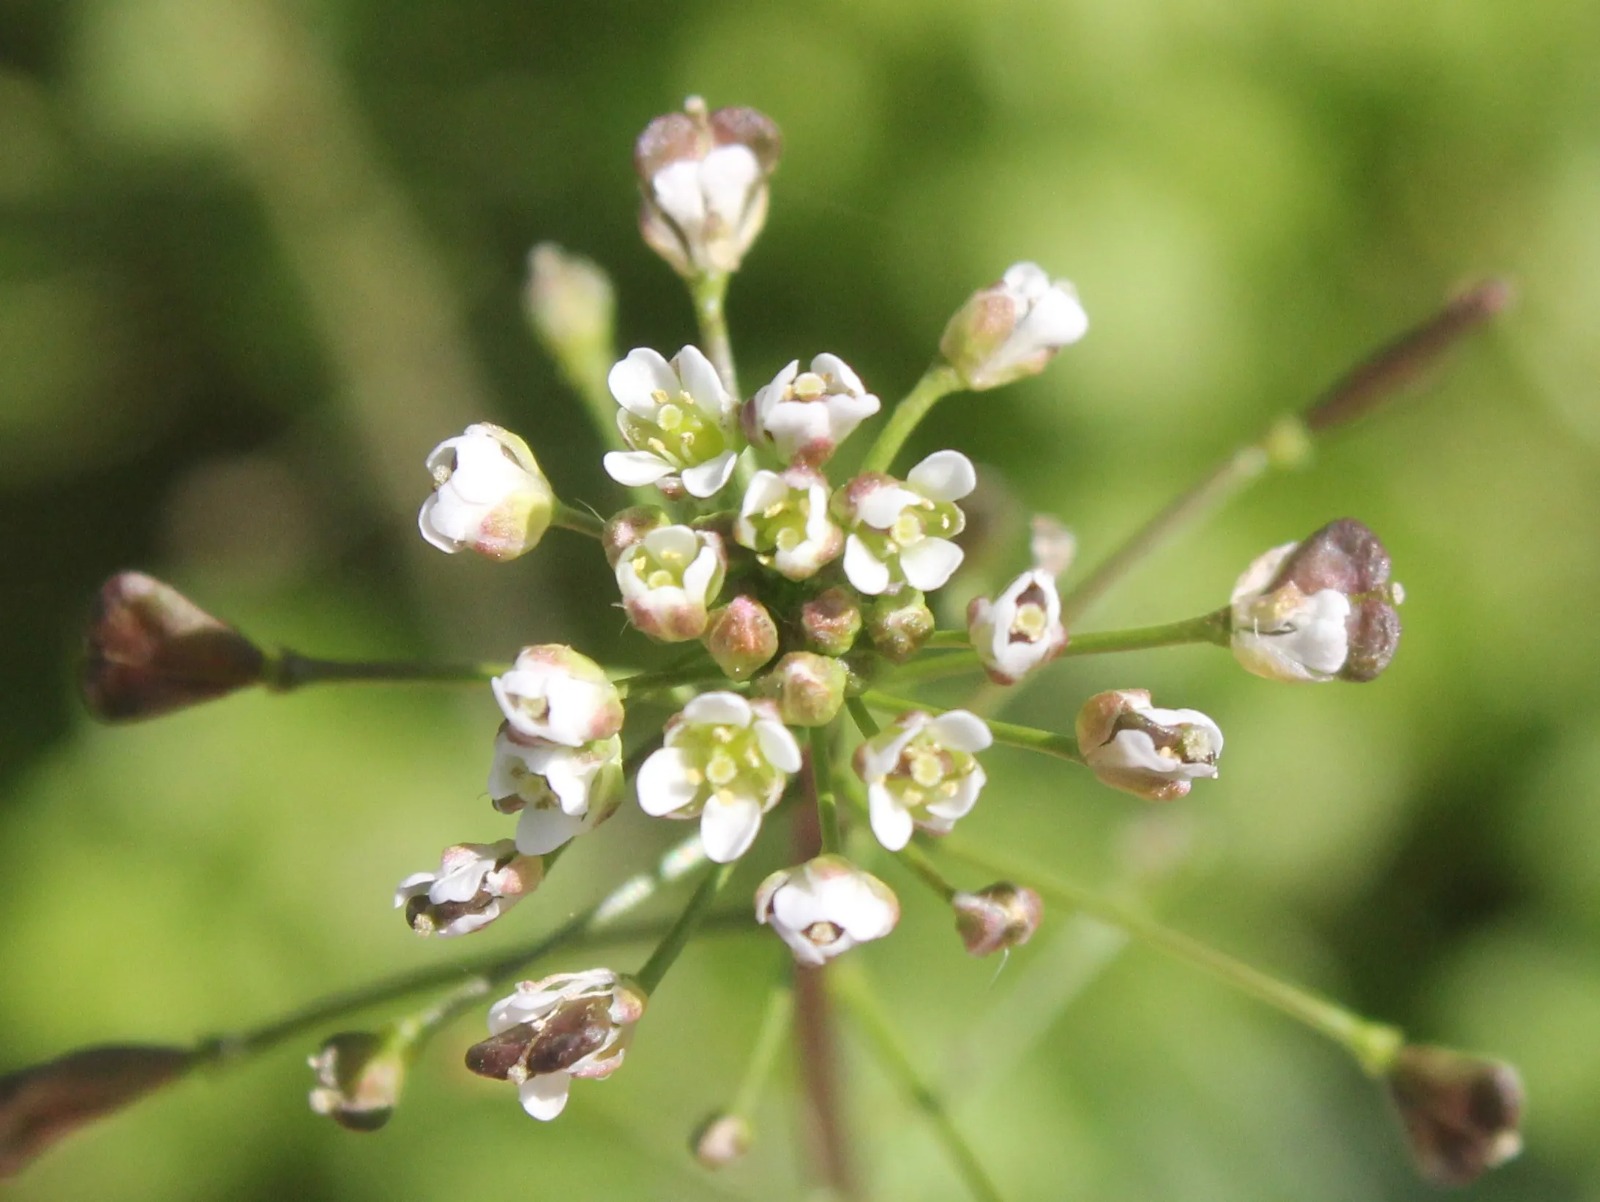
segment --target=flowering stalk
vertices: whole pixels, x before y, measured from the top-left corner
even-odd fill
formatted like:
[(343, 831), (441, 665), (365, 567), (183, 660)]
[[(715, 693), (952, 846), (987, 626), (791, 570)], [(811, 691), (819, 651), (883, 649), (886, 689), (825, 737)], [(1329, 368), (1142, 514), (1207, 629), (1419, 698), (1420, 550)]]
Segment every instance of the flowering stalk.
[(838, 813), (837, 797), (834, 790), (831, 760), (831, 725), (812, 728), (810, 740), (811, 778), (819, 822), (822, 852), (836, 855), (842, 851), (842, 841)]
[(439, 664), (399, 661), (343, 661), (308, 656), (286, 649), (270, 655), (264, 667), (263, 682), (271, 692), (288, 692), (306, 685), (330, 683), (420, 682), (425, 683), (483, 683), (506, 671), (509, 665), (503, 663)]
[(589, 510), (569, 506), (557, 499), (554, 503), (554, 507), (551, 520), (553, 525), (599, 540), (603, 536), (605, 521)]
[(896, 853), (901, 860), (913, 873), (936, 893), (942, 901), (949, 903), (958, 891), (944, 876), (920, 844), (913, 841)]
[[(1017, 724), (985, 720), (995, 742), (1041, 753), (1080, 764), (1086, 762), (1076, 740), (1071, 736)], [(936, 715), (947, 711), (921, 702), (894, 697), (874, 690), (863, 694), (862, 699), (867, 705), (880, 709), (902, 711), (919, 710)]]
[(707, 272), (694, 278), (689, 286), (702, 343), (730, 395), (738, 396), (736, 367), (725, 312), (725, 299), (731, 275), (725, 272)]
[(646, 963), (635, 976), (637, 981), (647, 994), (653, 992), (684, 948), (692, 938), (709, 912), (711, 906), (733, 872), (734, 861), (716, 865), (705, 877), (686, 907), (653, 952)]
[(1389, 1069), (1404, 1043), (1403, 1034), (1395, 1027), (1370, 1021), (1330, 1000), (1282, 980), (1082, 886), (1029, 869), (1019, 870), (962, 843), (941, 842), (942, 851), (978, 869), (1028, 881), (1041, 895), (1117, 929), (1162, 952), (1193, 965), (1255, 999), (1269, 1005), (1343, 1047), (1368, 1075), (1381, 1079)]
[(961, 388), (960, 378), (954, 368), (941, 361), (929, 367), (914, 387), (895, 407), (861, 465), (861, 472), (887, 472), (906, 441), (937, 401)]

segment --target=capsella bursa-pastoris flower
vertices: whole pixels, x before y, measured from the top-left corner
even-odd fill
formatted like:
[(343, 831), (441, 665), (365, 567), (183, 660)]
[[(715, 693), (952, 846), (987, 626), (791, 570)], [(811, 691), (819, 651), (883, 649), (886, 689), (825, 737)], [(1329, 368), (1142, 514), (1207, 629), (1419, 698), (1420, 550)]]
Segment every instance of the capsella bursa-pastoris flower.
[[(435, 987), (454, 991), (374, 1032), (340, 1031), (314, 1056), (313, 1108), (354, 1129), (381, 1125), (397, 1103), (406, 1064), (446, 1021), (491, 999), (488, 1036), (466, 1054), (473, 1073), (514, 1084), (528, 1114), (549, 1121), (566, 1107), (572, 1081), (614, 1074), (634, 1037), (656, 1040), (645, 1005), (716, 902), (735, 864), (758, 844), (792, 865), (767, 874), (750, 908), (719, 907), (783, 941), (803, 974), (893, 935), (902, 902), (873, 868), (898, 856), (955, 914), (959, 946), (978, 957), (1023, 946), (1040, 926), (1052, 898), (1207, 969), (1336, 1039), (1389, 1090), (1423, 1169), (1433, 1180), (1463, 1182), (1516, 1152), (1520, 1093), (1513, 1073), (1496, 1063), (1404, 1044), (1398, 1033), (1313, 999), (1079, 887), (1003, 870), (954, 886), (935, 857), (982, 867), (990, 814), (1020, 802), (1012, 786), (988, 785), (987, 757), (1036, 751), (1143, 801), (1175, 802), (1219, 775), (1220, 724), (1195, 708), (1159, 708), (1136, 683), (1089, 695), (1066, 733), (985, 719), (986, 707), (940, 709), (913, 695), (926, 681), (985, 672), (994, 689), (1016, 686), (1073, 656), (1189, 642), (1226, 645), (1249, 672), (1277, 681), (1371, 681), (1391, 663), (1400, 633), (1388, 551), (1367, 527), (1346, 518), (1265, 554), (1240, 578), (1225, 609), (1162, 627), (1078, 632), (1077, 615), (1134, 551), (1072, 586), (1073, 535), (1044, 514), (1035, 519), (1031, 564), (987, 554), (993, 577), (969, 570), (967, 622), (951, 626), (945, 589), (964, 567), (965, 501), (980, 483), (972, 460), (940, 448), (905, 466), (900, 452), (938, 399), (1035, 376), (1089, 329), (1076, 289), (1034, 263), (1016, 263), (955, 310), (931, 368), (890, 406), (835, 352), (795, 357), (748, 394), (738, 389), (723, 297), (764, 226), (782, 143), (775, 123), (751, 108), (710, 109), (698, 99), (649, 123), (635, 150), (643, 238), (688, 285), (700, 330), (689, 346), (614, 351), (612, 286), (595, 264), (545, 243), (532, 254), (528, 316), (611, 443), (582, 506), (561, 503), (524, 438), (486, 420), (444, 438), (423, 460), (429, 482), (417, 522), (429, 545), (506, 562), (533, 551), (554, 528), (595, 537), (615, 581), (604, 598), (632, 628), (625, 672), (564, 644), (533, 641), (496, 667), (348, 663), (264, 650), (166, 585), (136, 572), (117, 575), (102, 590), (85, 657), (84, 697), (105, 720), (141, 719), (261, 684), (281, 692), (326, 680), (463, 679), (479, 682), (487, 765), (463, 767), (460, 802), (488, 796), (460, 819), (479, 839), (447, 848), (436, 867), (401, 879), (392, 902), (419, 933), (460, 937), (540, 913), (534, 893), (575, 839), (593, 840), (630, 791), (644, 815), (695, 824), (650, 873), (624, 876), (588, 910), (549, 914), (556, 929), (523, 957), (500, 950), (478, 965), (353, 993), (351, 1006)], [(0, 1170), (17, 1168), (48, 1141), (229, 1048), (262, 1048), (300, 1028), (291, 1022), (187, 1052), (93, 1049), (0, 1078)], [(702, 882), (635, 973), (597, 966), (523, 979), (545, 952), (576, 949), (649, 898), (698, 872)], [(724, 1109), (695, 1144), (706, 1166), (735, 1160), (754, 1136), (747, 1112)], [(1304, 440), (1352, 407), (1325, 402), (1297, 426)], [(946, 1122), (937, 1131), (971, 1181), (972, 1154)], [(608, 494), (619, 502), (607, 517), (587, 504)], [(1175, 505), (1156, 534), (1198, 506)]]

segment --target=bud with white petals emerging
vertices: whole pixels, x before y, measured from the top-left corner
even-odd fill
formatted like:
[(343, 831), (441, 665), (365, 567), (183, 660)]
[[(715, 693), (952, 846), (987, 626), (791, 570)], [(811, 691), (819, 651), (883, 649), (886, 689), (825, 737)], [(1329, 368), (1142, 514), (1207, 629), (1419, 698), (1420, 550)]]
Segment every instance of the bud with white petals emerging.
[(621, 1066), (634, 1023), (642, 1016), (647, 999), (642, 989), (607, 968), (581, 972), (556, 974), (539, 981), (521, 981), (513, 994), (497, 1002), (489, 1012), (489, 1038), (470, 1047), (466, 1054), (466, 1067), (478, 1075), (516, 1083), (524, 1111), (543, 1122), (556, 1118), (565, 1106), (572, 1079), (604, 1079)]
[(530, 251), (528, 277), (524, 295), (526, 310), (533, 327), (570, 382), (584, 392), (597, 392), (614, 357), (615, 293), (607, 273), (594, 262), (550, 242), (542, 242)]
[(709, 621), (709, 605), (721, 590), (727, 560), (721, 538), (713, 532), (676, 525), (654, 529), (630, 548), (617, 560), (615, 571), (625, 610), (632, 624), (647, 636), (662, 642), (680, 642), (701, 637)]
[(809, 646), (819, 653), (829, 656), (842, 656), (851, 649), (862, 627), (862, 613), (855, 597), (849, 590), (837, 586), (826, 589), (801, 605), (801, 628)]
[(311, 1090), (308, 1101), (311, 1109), (350, 1130), (373, 1131), (385, 1126), (400, 1098), (413, 1044), (398, 1025), (391, 1025), (378, 1032), (360, 1031), (341, 1032), (330, 1037), (308, 1061), (316, 1076), (317, 1086)]
[(525, 440), (489, 422), (470, 425), (462, 435), (443, 441), (427, 456), (426, 467), (434, 481), (434, 489), (419, 511), (419, 529), (426, 541), (449, 554), (469, 550), (501, 562), (513, 559), (535, 548), (552, 521), (555, 496)]
[(517, 849), (525, 855), (536, 856), (546, 854), (599, 825), (614, 813), (624, 793), (621, 741), (617, 736), (573, 747), (520, 737), (507, 723), (501, 724), (487, 786), (494, 807), (503, 813), (521, 812), (515, 836)]
[(1044, 917), (1042, 901), (1035, 890), (1009, 882), (998, 882), (974, 893), (958, 892), (950, 900), (955, 913), (957, 929), (968, 952), (980, 957), (1027, 943)]
[(727, 677), (736, 681), (747, 680), (770, 661), (777, 652), (779, 643), (777, 628), (766, 606), (752, 596), (741, 593), (723, 607), (711, 612), (704, 640), (707, 651)]
[(741, 1115), (718, 1112), (708, 1117), (695, 1131), (690, 1139), (690, 1150), (700, 1165), (709, 1170), (720, 1169), (742, 1158), (747, 1152), (753, 1140), (751, 1124)]
[(827, 725), (842, 710), (849, 681), (849, 671), (838, 658), (806, 652), (790, 652), (756, 684), (761, 694), (776, 700), (782, 721), (791, 726), (818, 727)]
[(566, 645), (553, 644), (524, 647), (509, 670), (491, 680), (491, 689), (510, 727), (520, 736), (575, 747), (616, 735), (623, 725), (624, 711), (620, 694), (597, 663)]
[(990, 746), (993, 738), (985, 722), (966, 710), (952, 710), (935, 718), (917, 710), (901, 715), (894, 723), (857, 747), (854, 770), (867, 787), (871, 828), (881, 844), (890, 851), (898, 851), (908, 844), (914, 826), (935, 834), (944, 834), (974, 806), (987, 777), (974, 755)]
[(1018, 576), (994, 601), (979, 596), (970, 602), (967, 615), (969, 638), (990, 679), (1000, 685), (1012, 685), (1034, 669), (1050, 661), (1067, 646), (1068, 636), (1061, 619), (1061, 603), (1054, 574), (1037, 568)]
[(904, 482), (880, 473), (865, 473), (836, 491), (832, 506), (849, 533), (844, 554), (844, 573), (855, 588), (870, 596), (895, 593), (907, 586), (926, 593), (943, 586), (959, 567), (964, 553), (951, 539), (965, 527), (965, 516), (954, 502), (971, 493), (976, 484), (976, 472), (967, 457), (955, 451), (937, 451), (913, 467)]
[(1338, 679), (1362, 682), (1372, 680), (1386, 668), (1397, 648), (1401, 630), (1395, 607), (1403, 598), (1403, 589), (1390, 580), (1391, 560), (1377, 536), (1359, 521), (1344, 518), (1326, 525), (1301, 542), (1282, 545), (1258, 558), (1236, 582), (1231, 601), (1232, 648), (1238, 661), (1250, 672), (1273, 680), (1322, 682)]
[(1438, 1047), (1407, 1045), (1400, 1050), (1386, 1076), (1390, 1095), (1403, 1124), (1410, 1147), (1421, 1174), (1435, 1184), (1453, 1186), (1467, 1185), (1489, 1170), (1516, 1156), (1522, 1148), (1520, 1125), (1524, 1091), (1516, 1070), (1509, 1064)]
[(747, 487), (733, 530), (734, 542), (755, 552), (757, 560), (790, 580), (799, 581), (811, 577), (843, 552), (845, 536), (830, 514), (828, 482), (818, 472), (804, 468), (792, 468), (782, 474), (765, 470), (755, 473)]
[(1149, 800), (1169, 800), (1187, 796), (1193, 779), (1217, 777), (1217, 760), (1223, 748), (1223, 736), (1214, 722), (1201, 712), (1187, 709), (1173, 710), (1153, 707), (1148, 690), (1130, 689), (1099, 693), (1087, 700), (1075, 720), (1078, 744), (1087, 764), (1103, 783)]
[(740, 414), (747, 436), (753, 445), (772, 448), (784, 462), (818, 466), (829, 460), (842, 442), (861, 422), (879, 412), (879, 397), (867, 392), (857, 374), (835, 355), (823, 354), (814, 357), (808, 371), (800, 373), (798, 360), (789, 363), (745, 405)]
[(839, 855), (823, 855), (795, 868), (777, 871), (765, 879), (754, 896), (757, 921), (771, 926), (790, 948), (798, 965), (817, 968), (855, 945), (889, 935), (899, 920), (899, 903), (891, 888)]
[(721, 490), (733, 473), (736, 451), (732, 428), (734, 403), (715, 368), (697, 347), (686, 346), (669, 362), (653, 349), (637, 348), (612, 367), (607, 379), (610, 390), (619, 404), (618, 429), (631, 451), (606, 453), (603, 460), (605, 471), (616, 481), (632, 488), (655, 483), (669, 497), (709, 498)]
[(671, 520), (663, 509), (653, 506), (641, 505), (621, 509), (605, 522), (601, 537), (601, 545), (610, 566), (615, 570), (622, 556), (651, 532), (671, 524)]
[(892, 662), (902, 663), (910, 659), (925, 644), (936, 628), (936, 620), (921, 591), (902, 590), (896, 593), (876, 598), (866, 612), (866, 628), (875, 649)]
[(414, 931), (422, 935), (457, 936), (479, 930), (505, 913), (521, 898), (537, 889), (543, 877), (543, 862), (539, 857), (520, 855), (514, 841), (507, 839), (491, 844), (462, 844), (445, 849), (437, 873), (414, 873), (399, 884), (394, 895), (394, 907), (404, 909), (405, 918)]
[(1022, 261), (1007, 270), (1000, 281), (973, 294), (947, 325), (940, 342), (941, 353), (969, 390), (987, 390), (1039, 373), (1062, 347), (1079, 341), (1087, 331), (1088, 319), (1075, 290), (1066, 280), (1053, 280), (1036, 264)]
[(780, 132), (772, 120), (753, 108), (731, 107), (708, 112), (703, 99), (693, 95), (685, 102), (685, 111), (652, 119), (635, 144), (634, 165), (644, 195), (638, 224), (645, 242), (686, 279), (735, 271), (764, 224), (768, 202), (767, 180), (776, 167), (781, 150)]

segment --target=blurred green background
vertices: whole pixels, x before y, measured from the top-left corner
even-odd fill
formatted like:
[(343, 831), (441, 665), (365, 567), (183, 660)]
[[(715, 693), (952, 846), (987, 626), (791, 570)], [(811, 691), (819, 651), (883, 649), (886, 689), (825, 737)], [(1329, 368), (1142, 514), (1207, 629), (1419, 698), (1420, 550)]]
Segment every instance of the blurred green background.
[[(765, 109), (788, 138), (770, 221), (729, 302), (747, 388), (796, 356), (839, 352), (889, 401), (913, 381), (963, 296), (1024, 257), (1078, 283), (1093, 329), (1038, 381), (944, 403), (915, 444), (966, 448), (1011, 517), (1046, 510), (1071, 524), (1089, 561), (1232, 446), (1472, 277), (1508, 272), (1522, 303), (1421, 396), (1337, 436), (1307, 471), (1270, 480), (1118, 590), (1086, 626), (1162, 621), (1216, 606), (1251, 556), (1348, 513), (1382, 533), (1408, 591), (1401, 654), (1376, 684), (1295, 689), (1249, 678), (1211, 648), (1058, 664), (1007, 716), (1064, 729), (1087, 692), (1133, 684), (1215, 716), (1229, 737), (1221, 780), (1155, 815), (1060, 764), (992, 753), (990, 790), (963, 833), (1093, 882), (1154, 873), (1173, 922), (1435, 1041), (1497, 1053), (1521, 1065), (1530, 1095), (1525, 1157), (1474, 1187), (1479, 1199), (1600, 1199), (1600, 804), (1600, 402), (1600, 5), (1479, 0), (946, 2), (514, 4), (506, 0), (0, 0), (0, 799), (0, 1068), (107, 1039), (175, 1040), (258, 1022), (319, 992), (464, 951), (415, 939), (386, 907), (393, 883), (454, 841), (508, 833), (481, 793), (496, 713), (487, 691), (356, 690), (241, 698), (138, 728), (96, 729), (76, 711), (72, 666), (86, 600), (111, 570), (143, 566), (266, 641), (333, 655), (506, 656), (524, 642), (569, 641), (619, 662), (652, 662), (609, 604), (613, 586), (594, 548), (562, 533), (510, 568), (438, 555), (414, 533), (427, 449), (473, 420), (494, 419), (527, 435), (564, 498), (613, 505), (593, 434), (526, 332), (518, 301), (526, 249), (547, 238), (596, 257), (617, 278), (622, 345), (674, 350), (693, 336), (682, 290), (635, 236), (631, 138), (690, 92)], [(938, 903), (890, 863), (907, 915), (895, 938), (858, 954), (1009, 1198), (1332, 1202), (1424, 1198), (1375, 1088), (1319, 1039), (1140, 948), (1117, 950), (1061, 915), (1004, 966), (964, 956)], [(385, 1132), (353, 1137), (305, 1111), (302, 1048), (174, 1089), (62, 1146), (9, 1187), (17, 1199), (801, 1198), (784, 1070), (750, 1160), (713, 1180), (687, 1162), (685, 1129), (729, 1097), (756, 1026), (771, 937), (744, 936), (695, 947), (663, 988), (620, 1076), (578, 1089), (559, 1123), (534, 1125), (508, 1093), (457, 1068), (477, 1019), (441, 1039)], [(924, 1127), (850, 1042), (850, 1111), (874, 1198), (937, 1201), (965, 1196)], [(648, 862), (668, 831), (624, 811), (485, 943), (523, 939)], [(985, 539), (948, 608), (1022, 567), (1021, 536)], [(780, 835), (753, 853), (735, 893), (785, 859)]]

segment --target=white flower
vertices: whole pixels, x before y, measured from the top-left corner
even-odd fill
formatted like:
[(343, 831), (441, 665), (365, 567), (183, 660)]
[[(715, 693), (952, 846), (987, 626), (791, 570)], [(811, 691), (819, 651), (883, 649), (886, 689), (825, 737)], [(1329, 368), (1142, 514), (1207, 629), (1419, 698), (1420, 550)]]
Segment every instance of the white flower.
[(419, 530), (427, 542), (448, 553), (470, 550), (499, 561), (514, 559), (535, 547), (549, 526), (554, 508), (554, 494), (525, 441), (496, 425), (481, 423), (469, 426), (463, 434), (440, 443), (427, 457), (426, 466), (434, 481), (434, 492), (425, 500), (419, 514)]
[(575, 748), (538, 740), (530, 742), (519, 737), (507, 722), (499, 730), (487, 787), (495, 808), (505, 813), (521, 811), (516, 833), (516, 848), (526, 855), (544, 855), (600, 824), (614, 812), (624, 792), (620, 738), (614, 736)]
[(633, 1025), (641, 1017), (647, 1000), (639, 989), (606, 968), (558, 974), (537, 981), (520, 981), (515, 992), (493, 1005), (487, 1018), (490, 1037), (467, 1051), (467, 1067), (477, 1074), (516, 1083), (522, 1106), (529, 1115), (544, 1122), (555, 1118), (564, 1108), (573, 1078), (602, 1079), (621, 1067)]
[(679, 485), (696, 498), (709, 498), (722, 488), (733, 472), (736, 453), (730, 429), (734, 405), (715, 368), (696, 347), (686, 345), (670, 363), (651, 348), (637, 348), (611, 368), (607, 385), (620, 405), (618, 427), (631, 452), (608, 452), (603, 459), (606, 472), (619, 483), (632, 487), (655, 483), (671, 493)]
[(974, 294), (949, 322), (941, 340), (941, 352), (970, 390), (986, 390), (1040, 372), (1060, 348), (1082, 339), (1088, 328), (1087, 316), (1071, 283), (1054, 279), (1035, 263), (1021, 262), (1010, 267), (999, 282)]
[(786, 578), (797, 581), (810, 577), (841, 553), (844, 543), (843, 532), (830, 516), (827, 482), (817, 472), (794, 468), (782, 474), (770, 471), (757, 471), (746, 490), (734, 528), (734, 541), (755, 552), (759, 562), (774, 568)]
[(1217, 760), (1223, 748), (1223, 736), (1216, 724), (1204, 714), (1190, 709), (1165, 709), (1152, 706), (1149, 692), (1140, 688), (1099, 693), (1084, 704), (1076, 720), (1076, 739), (1089, 767), (1103, 783), (1151, 800), (1169, 800), (1187, 795), (1193, 779), (1217, 777)]
[(491, 680), (491, 689), (508, 723), (520, 736), (575, 747), (614, 736), (621, 728), (624, 715), (620, 695), (598, 664), (566, 646), (553, 644), (523, 647), (510, 670)]
[(640, 806), (647, 814), (682, 819), (700, 818), (702, 843), (710, 860), (724, 864), (740, 857), (754, 841), (763, 815), (779, 801), (789, 776), (801, 767), (801, 752), (794, 738), (778, 718), (770, 702), (750, 702), (731, 692), (709, 692), (696, 697), (666, 726), (664, 746), (643, 762), (635, 782)]
[(815, 968), (856, 945), (888, 935), (899, 921), (899, 904), (891, 888), (839, 855), (822, 855), (798, 867), (773, 873), (760, 885), (754, 899), (757, 921), (770, 926), (792, 950), (797, 963)]
[(501, 840), (491, 844), (462, 844), (445, 849), (437, 873), (415, 873), (402, 880), (394, 896), (394, 907), (405, 908), (407, 921), (418, 933), (451, 936), (470, 933), (495, 920), (523, 896), (534, 891), (542, 880), (543, 862), (535, 856), (521, 856), (512, 840)]
[(675, 642), (698, 638), (707, 626), (709, 604), (721, 590), (726, 562), (721, 540), (713, 533), (678, 525), (656, 528), (623, 551), (616, 564), (616, 577), (626, 613), (635, 627), (658, 641)]
[(852, 586), (869, 595), (894, 594), (906, 585), (925, 593), (943, 586), (963, 561), (963, 551), (950, 539), (964, 528), (965, 516), (953, 502), (969, 494), (976, 485), (976, 473), (968, 457), (954, 451), (937, 451), (912, 468), (904, 484), (885, 475), (867, 474), (850, 481), (835, 497), (834, 506), (850, 531), (845, 547), (844, 570)]
[(751, 399), (743, 413), (750, 441), (773, 447), (784, 462), (801, 462), (814, 466), (824, 463), (860, 423), (880, 410), (879, 398), (867, 392), (856, 373), (833, 354), (820, 354), (812, 359), (809, 371), (799, 374), (799, 360), (791, 362)]
[(914, 826), (941, 835), (972, 809), (987, 778), (974, 754), (989, 747), (993, 740), (987, 725), (973, 713), (956, 709), (936, 717), (914, 710), (857, 748), (854, 767), (867, 787), (870, 823), (876, 837), (890, 852), (905, 848)]
[(970, 603), (968, 613), (969, 638), (990, 678), (999, 684), (1012, 685), (1035, 668), (1055, 657), (1067, 645), (1067, 633), (1061, 621), (1061, 602), (1053, 574), (1037, 568), (1018, 576), (992, 604), (987, 598), (977, 597)]

